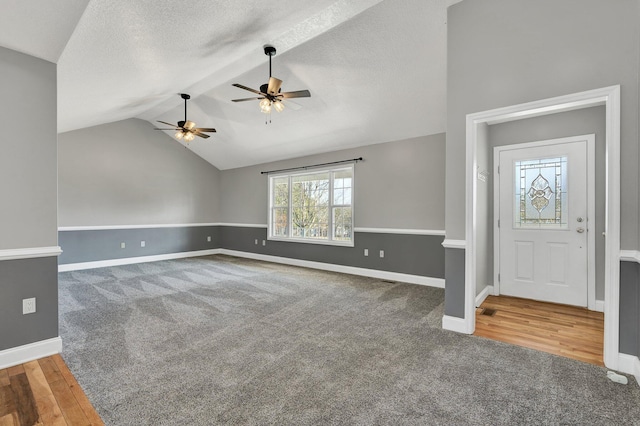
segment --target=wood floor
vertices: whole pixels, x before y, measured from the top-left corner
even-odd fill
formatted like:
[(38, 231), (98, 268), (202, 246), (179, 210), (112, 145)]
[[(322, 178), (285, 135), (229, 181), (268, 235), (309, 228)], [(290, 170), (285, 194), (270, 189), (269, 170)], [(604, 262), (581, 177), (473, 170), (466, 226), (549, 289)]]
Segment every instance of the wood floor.
[[(489, 296), (476, 311), (476, 328), (475, 335), (530, 348), (598, 365), (603, 366), (604, 314), (577, 307), (562, 305), (504, 296)], [(496, 310), (493, 315), (482, 314), (483, 310)]]
[(0, 370), (0, 426), (67, 425), (105, 425), (100, 418), (59, 354), (9, 368)]

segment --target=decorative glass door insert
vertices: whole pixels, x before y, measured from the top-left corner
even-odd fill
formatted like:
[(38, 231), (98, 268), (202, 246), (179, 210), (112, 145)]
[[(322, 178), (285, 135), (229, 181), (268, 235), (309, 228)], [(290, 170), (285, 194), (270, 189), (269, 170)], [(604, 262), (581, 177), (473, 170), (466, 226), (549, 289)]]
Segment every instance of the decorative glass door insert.
[(547, 228), (564, 229), (568, 228), (567, 219), (568, 194), (567, 189), (567, 167), (568, 161), (566, 156), (561, 157), (545, 158), (518, 161), (514, 161), (514, 174), (515, 182), (513, 218), (514, 228)]

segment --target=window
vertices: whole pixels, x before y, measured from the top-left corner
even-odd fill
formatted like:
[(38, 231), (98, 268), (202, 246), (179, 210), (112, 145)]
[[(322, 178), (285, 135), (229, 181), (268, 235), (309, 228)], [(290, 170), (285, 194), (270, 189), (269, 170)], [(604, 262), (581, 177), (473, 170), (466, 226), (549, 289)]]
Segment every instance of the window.
[(350, 166), (331, 169), (319, 169), (309, 172), (270, 176), (269, 182), (269, 197), (270, 201), (269, 218), (269, 239), (344, 245), (353, 245), (353, 184), (354, 166)]

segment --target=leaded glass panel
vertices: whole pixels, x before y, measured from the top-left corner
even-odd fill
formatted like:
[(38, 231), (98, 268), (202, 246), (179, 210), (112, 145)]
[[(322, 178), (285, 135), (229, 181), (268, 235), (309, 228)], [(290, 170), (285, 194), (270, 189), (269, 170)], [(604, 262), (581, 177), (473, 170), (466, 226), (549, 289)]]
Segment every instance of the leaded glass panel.
[(567, 156), (560, 157), (520, 161), (516, 161), (514, 165), (515, 188), (514, 207), (514, 227), (522, 227), (533, 228), (540, 227), (567, 228)]

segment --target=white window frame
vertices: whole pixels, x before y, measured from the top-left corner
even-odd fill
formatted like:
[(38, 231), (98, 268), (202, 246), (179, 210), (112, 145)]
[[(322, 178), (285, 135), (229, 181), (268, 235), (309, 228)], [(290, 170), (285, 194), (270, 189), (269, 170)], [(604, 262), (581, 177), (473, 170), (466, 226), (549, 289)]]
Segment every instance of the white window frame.
[[(269, 174), (268, 189), (268, 227), (267, 240), (314, 244), (354, 247), (355, 235), (354, 229), (355, 215), (354, 203), (355, 197), (355, 169), (354, 164), (350, 164), (333, 167), (328, 167), (308, 169), (301, 172)], [(320, 173), (329, 173), (330, 178), (328, 226), (328, 239), (299, 238), (291, 236), (293, 231), (291, 218), (292, 216), (291, 207), (292, 193), (292, 178), (299, 176), (310, 175)], [(333, 173), (346, 170), (351, 170), (351, 215), (352, 221), (351, 225), (352, 233), (351, 240), (346, 241), (342, 240), (334, 240), (333, 211), (333, 207), (344, 207), (349, 205), (343, 204), (334, 204), (334, 182)], [(273, 235), (273, 180), (284, 177), (288, 178), (289, 201), (288, 208), (288, 237), (276, 236)]]

